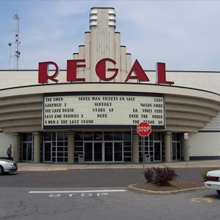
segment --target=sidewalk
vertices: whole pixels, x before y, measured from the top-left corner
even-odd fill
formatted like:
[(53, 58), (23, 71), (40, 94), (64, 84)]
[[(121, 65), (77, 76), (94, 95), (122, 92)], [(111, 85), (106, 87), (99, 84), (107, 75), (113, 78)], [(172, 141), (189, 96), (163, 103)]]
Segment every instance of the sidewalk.
[[(18, 171), (64, 171), (74, 169), (126, 169), (143, 169), (143, 164), (67, 164), (47, 163), (26, 163), (18, 162)], [(162, 163), (157, 163), (145, 164), (145, 168), (150, 167), (157, 167), (166, 166), (172, 168), (202, 168), (219, 167), (220, 169), (220, 160), (212, 160), (210, 161), (196, 161), (184, 162)]]

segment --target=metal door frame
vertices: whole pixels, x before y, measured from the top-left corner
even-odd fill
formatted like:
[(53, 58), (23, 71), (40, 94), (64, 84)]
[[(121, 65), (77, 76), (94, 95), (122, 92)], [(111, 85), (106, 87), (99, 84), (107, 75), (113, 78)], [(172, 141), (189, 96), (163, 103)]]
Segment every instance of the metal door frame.
[[(87, 163), (112, 163), (119, 162), (119, 163), (124, 161), (123, 148), (123, 141), (84, 141), (83, 146), (84, 150), (83, 148), (84, 156), (86, 152), (85, 151), (85, 143), (92, 143), (92, 161), (84, 161)], [(94, 158), (94, 144), (96, 143), (102, 143), (102, 161), (95, 161)], [(105, 161), (105, 143), (112, 143), (112, 156), (113, 160), (111, 161)], [(120, 161), (115, 161), (115, 143), (121, 143), (122, 147), (121, 145), (122, 160)]]

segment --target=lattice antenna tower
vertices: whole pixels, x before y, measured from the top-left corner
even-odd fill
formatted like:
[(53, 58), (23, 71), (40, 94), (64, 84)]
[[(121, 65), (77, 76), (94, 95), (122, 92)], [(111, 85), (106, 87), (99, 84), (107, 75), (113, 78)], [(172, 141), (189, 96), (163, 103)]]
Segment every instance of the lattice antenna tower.
[[(8, 45), (10, 46), (10, 50), (9, 65), (9, 70), (11, 66), (11, 58), (15, 59), (14, 60), (14, 69), (18, 69), (19, 67), (19, 61), (20, 55), (19, 46), (21, 42), (19, 40), (19, 17), (17, 13), (14, 17), (15, 23), (15, 27), (14, 31), (15, 37), (14, 43), (11, 43), (9, 41)], [(14, 44), (14, 55), (11, 55), (11, 50), (12, 44)]]

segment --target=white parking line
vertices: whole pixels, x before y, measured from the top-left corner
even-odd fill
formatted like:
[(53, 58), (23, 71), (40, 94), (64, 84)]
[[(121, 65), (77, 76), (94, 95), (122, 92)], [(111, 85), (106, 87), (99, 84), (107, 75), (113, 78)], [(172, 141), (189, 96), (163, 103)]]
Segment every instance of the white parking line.
[(87, 190), (71, 191), (29, 191), (29, 193), (36, 194), (55, 194), (70, 193), (102, 193), (117, 192), (125, 192), (128, 190), (124, 189), (116, 189), (114, 190)]

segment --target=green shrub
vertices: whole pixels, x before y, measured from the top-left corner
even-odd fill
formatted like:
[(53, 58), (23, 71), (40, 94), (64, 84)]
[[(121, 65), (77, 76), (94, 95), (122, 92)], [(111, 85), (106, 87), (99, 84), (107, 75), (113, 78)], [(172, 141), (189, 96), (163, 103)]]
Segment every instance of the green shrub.
[(163, 168), (157, 167), (153, 167), (154, 173), (155, 171), (155, 176), (153, 180), (153, 183), (160, 186), (166, 186), (170, 184), (169, 182), (176, 179), (178, 176), (175, 171), (175, 170), (165, 166)]
[(206, 181), (207, 179), (206, 180), (207, 174), (210, 170), (211, 171), (215, 170), (219, 170), (220, 169), (215, 167), (213, 168), (209, 168), (204, 171), (202, 175), (203, 180)]

